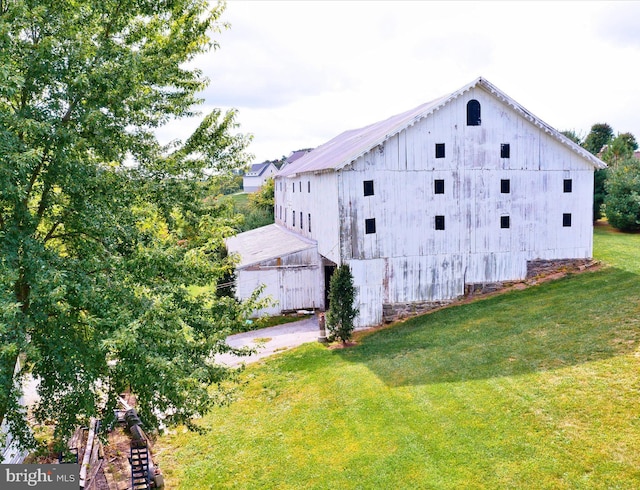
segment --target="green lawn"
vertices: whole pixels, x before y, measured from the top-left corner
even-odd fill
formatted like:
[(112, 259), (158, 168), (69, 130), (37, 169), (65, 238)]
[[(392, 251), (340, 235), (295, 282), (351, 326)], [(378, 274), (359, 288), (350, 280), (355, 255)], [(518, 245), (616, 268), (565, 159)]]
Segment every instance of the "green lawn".
[(623, 235), (600, 226), (595, 231), (595, 255), (610, 267), (425, 315), (366, 336), (355, 349), (331, 350), (311, 343), (246, 369), (235, 403), (216, 410), (201, 422), (208, 432), (202, 435), (181, 431), (160, 439), (155, 449), (170, 488), (189, 489), (229, 488), (282, 489), (547, 488), (551, 489), (612, 488), (640, 488), (640, 250), (640, 235)]

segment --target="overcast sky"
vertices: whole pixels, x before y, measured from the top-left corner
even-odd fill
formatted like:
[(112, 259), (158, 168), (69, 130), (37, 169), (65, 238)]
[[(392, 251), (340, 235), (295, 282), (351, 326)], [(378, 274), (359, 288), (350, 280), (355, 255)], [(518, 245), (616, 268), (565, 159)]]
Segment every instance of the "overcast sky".
[[(204, 94), (203, 113), (215, 107), (239, 109), (240, 132), (254, 135), (249, 151), (255, 155), (254, 162), (277, 159), (297, 149), (317, 146), (345, 130), (365, 126), (457, 90), (481, 75), (551, 126), (559, 130), (572, 129), (584, 136), (594, 122), (608, 122), (616, 132), (631, 132), (640, 139), (640, 2), (537, 2), (338, 1), (253, 1), (230, 0), (222, 19), (232, 26), (214, 37), (221, 48), (197, 59), (196, 64), (212, 81)], [(158, 134), (163, 141), (186, 138), (199, 120), (171, 124)]]

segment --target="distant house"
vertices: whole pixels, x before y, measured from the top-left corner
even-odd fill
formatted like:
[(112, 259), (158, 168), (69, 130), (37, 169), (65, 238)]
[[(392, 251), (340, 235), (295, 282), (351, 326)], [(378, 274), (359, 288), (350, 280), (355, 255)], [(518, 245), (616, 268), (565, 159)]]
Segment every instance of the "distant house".
[(237, 296), (246, 297), (261, 283), (282, 309), (325, 308), (330, 275), (337, 265), (345, 263), (351, 267), (357, 292), (358, 326), (375, 325), (401, 315), (403, 311), (419, 311), (488, 284), (524, 279), (532, 265), (567, 259), (589, 259), (592, 255), (592, 203), (594, 170), (607, 166), (603, 162), (555, 130), (483, 78), (478, 78), (455, 92), (369, 126), (341, 134), (300, 158), (295, 164), (283, 167), (275, 179), (275, 224), (243, 234), (228, 242), (230, 252), (239, 254), (242, 260), (237, 270)]
[(245, 192), (255, 192), (259, 190), (269, 177), (273, 176), (279, 171), (274, 162), (268, 161), (261, 163), (252, 165), (250, 170), (243, 175), (243, 188)]

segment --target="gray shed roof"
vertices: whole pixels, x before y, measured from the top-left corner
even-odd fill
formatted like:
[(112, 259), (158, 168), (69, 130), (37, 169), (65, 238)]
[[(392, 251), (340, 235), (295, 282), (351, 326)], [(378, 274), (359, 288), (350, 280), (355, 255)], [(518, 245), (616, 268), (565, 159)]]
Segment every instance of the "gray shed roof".
[(270, 161), (266, 161), (261, 163), (256, 164), (252, 164), (251, 168), (245, 175), (249, 177), (262, 175), (265, 171), (265, 170), (269, 168), (270, 165), (275, 165)]
[(326, 170), (339, 170), (401, 131), (430, 115), (451, 101), (473, 88), (479, 87), (490, 93), (512, 108), (522, 116), (591, 163), (595, 168), (605, 168), (606, 164), (601, 160), (587, 151), (535, 116), (483, 78), (479, 77), (455, 92), (384, 120), (359, 129), (346, 131), (297, 160), (295, 166), (284, 166), (277, 175), (284, 177), (294, 177), (300, 174), (310, 172), (318, 172)]
[(243, 268), (260, 262), (278, 257), (284, 256), (318, 246), (317, 242), (308, 239), (286, 229), (276, 224), (272, 224), (263, 227), (247, 231), (226, 239), (226, 243), (229, 254), (238, 253), (241, 261), (237, 264), (237, 268)]

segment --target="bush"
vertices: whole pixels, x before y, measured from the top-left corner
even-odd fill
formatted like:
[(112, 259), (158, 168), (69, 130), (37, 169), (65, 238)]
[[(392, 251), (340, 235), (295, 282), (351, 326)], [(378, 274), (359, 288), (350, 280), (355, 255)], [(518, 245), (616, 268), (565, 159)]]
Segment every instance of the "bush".
[(355, 295), (355, 289), (353, 283), (353, 277), (348, 265), (344, 264), (339, 266), (331, 278), (329, 296), (329, 308), (326, 317), (330, 340), (339, 340), (345, 343), (350, 340), (354, 327), (354, 320), (360, 311), (353, 306)]
[(628, 158), (609, 170), (605, 186), (607, 193), (604, 202), (606, 215), (609, 222), (613, 227), (623, 231), (636, 231), (640, 230), (640, 160), (633, 158)]

